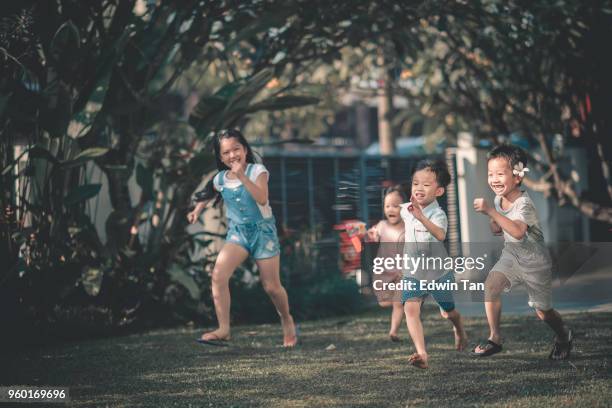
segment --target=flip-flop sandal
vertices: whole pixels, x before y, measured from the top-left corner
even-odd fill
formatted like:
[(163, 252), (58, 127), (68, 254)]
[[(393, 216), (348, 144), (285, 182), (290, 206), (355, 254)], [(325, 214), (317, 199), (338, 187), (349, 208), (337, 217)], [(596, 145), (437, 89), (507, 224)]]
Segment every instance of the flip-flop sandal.
[[(487, 357), (493, 355), (502, 351), (502, 345), (496, 343), (488, 339), (486, 343), (480, 343), (477, 347), (472, 350), (471, 355), (477, 357)], [(476, 348), (479, 348), (485, 351), (480, 352), (476, 352)]]
[(209, 339), (205, 339), (201, 338), (195, 340), (197, 343), (205, 345), (209, 345), (227, 347), (229, 346), (228, 341), (230, 340), (226, 339), (220, 338), (215, 335), (214, 334), (214, 338)]
[(396, 335), (389, 335), (389, 339), (393, 342), (401, 342), (401, 339)]
[(429, 368), (427, 363), (419, 354), (415, 353), (411, 355), (410, 354), (408, 361), (409, 364), (421, 369), (425, 369)]
[[(560, 361), (568, 359), (570, 356), (571, 351), (573, 347), (573, 333), (572, 329), (568, 329), (568, 341), (561, 343), (557, 342), (555, 336), (555, 341), (552, 349), (549, 355), (549, 359), (556, 361)], [(560, 355), (565, 352), (565, 357), (561, 358), (553, 358)]]

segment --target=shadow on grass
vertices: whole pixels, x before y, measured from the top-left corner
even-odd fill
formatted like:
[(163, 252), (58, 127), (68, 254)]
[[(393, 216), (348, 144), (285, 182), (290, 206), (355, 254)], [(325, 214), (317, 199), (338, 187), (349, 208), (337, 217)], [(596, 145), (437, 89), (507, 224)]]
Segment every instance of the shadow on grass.
[[(291, 406), (463, 406), (467, 405), (534, 406), (605, 406), (612, 391), (610, 366), (612, 323), (610, 313), (568, 315), (566, 319), (578, 334), (575, 351), (570, 362), (547, 361), (552, 335), (545, 325), (530, 316), (504, 317), (503, 328), (506, 338), (503, 352), (490, 358), (476, 358), (454, 351), (451, 327), (432, 309), (427, 309), (423, 317), (431, 368), (422, 371), (407, 365), (407, 357), (413, 350), (406, 332), (402, 333), (403, 343), (392, 343), (387, 339), (388, 311), (368, 313), (343, 320), (327, 320), (303, 323), (301, 345), (295, 350), (281, 349), (281, 328), (276, 325), (243, 326), (235, 328), (230, 347), (202, 346), (194, 341), (201, 331), (183, 329), (156, 331), (146, 334), (45, 347), (5, 354), (0, 374), (0, 384), (58, 385), (69, 386), (74, 406)], [(487, 332), (485, 319), (466, 319), (466, 327), (473, 343)], [(336, 347), (332, 352), (325, 349), (332, 344)]]

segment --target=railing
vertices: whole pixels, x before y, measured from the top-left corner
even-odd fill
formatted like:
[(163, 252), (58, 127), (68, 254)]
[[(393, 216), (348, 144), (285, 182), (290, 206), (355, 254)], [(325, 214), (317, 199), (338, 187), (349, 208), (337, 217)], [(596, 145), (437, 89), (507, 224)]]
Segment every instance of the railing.
[[(271, 205), (280, 225), (290, 228), (320, 228), (331, 231), (334, 225), (346, 219), (359, 219), (370, 224), (383, 218), (382, 190), (389, 185), (399, 183), (409, 183), (411, 174), (417, 162), (426, 157), (379, 156), (360, 154), (326, 153), (277, 152), (263, 156), (264, 163), (270, 172), (269, 188)], [(439, 202), (446, 210), (447, 200), (445, 195)], [(442, 156), (427, 156), (444, 160)]]

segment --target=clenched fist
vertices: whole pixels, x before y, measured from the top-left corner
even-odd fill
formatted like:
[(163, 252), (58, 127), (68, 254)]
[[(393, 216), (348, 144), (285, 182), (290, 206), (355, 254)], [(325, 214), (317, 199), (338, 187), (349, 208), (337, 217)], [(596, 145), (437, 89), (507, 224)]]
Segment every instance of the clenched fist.
[(473, 206), (475, 211), (483, 213), (488, 214), (491, 209), (485, 198), (475, 198), (474, 201)]
[(373, 242), (378, 242), (380, 238), (378, 233), (375, 227), (371, 227), (367, 232), (368, 241)]

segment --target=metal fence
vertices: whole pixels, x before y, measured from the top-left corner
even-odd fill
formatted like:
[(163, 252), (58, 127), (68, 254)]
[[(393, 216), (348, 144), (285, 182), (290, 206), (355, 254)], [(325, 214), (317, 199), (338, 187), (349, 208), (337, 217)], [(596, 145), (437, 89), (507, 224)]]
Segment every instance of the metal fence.
[[(270, 172), (269, 191), (271, 205), (279, 224), (292, 229), (303, 228), (320, 228), (324, 231), (331, 230), (333, 226), (346, 219), (360, 219), (369, 225), (383, 218), (382, 192), (385, 186), (396, 183), (409, 183), (411, 174), (417, 162), (425, 157), (376, 156), (362, 154), (324, 153), (276, 152), (264, 154), (264, 163)], [(448, 193), (439, 200), (441, 206), (447, 211)], [(427, 156), (431, 158), (446, 160), (444, 156)]]

